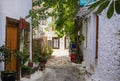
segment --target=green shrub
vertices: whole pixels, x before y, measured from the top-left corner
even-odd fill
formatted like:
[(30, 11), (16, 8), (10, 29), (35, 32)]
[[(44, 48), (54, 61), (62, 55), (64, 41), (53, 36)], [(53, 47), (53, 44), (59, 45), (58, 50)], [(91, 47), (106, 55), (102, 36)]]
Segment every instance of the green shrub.
[(22, 65), (21, 68), (21, 74), (32, 74), (32, 68), (31, 68), (28, 66)]

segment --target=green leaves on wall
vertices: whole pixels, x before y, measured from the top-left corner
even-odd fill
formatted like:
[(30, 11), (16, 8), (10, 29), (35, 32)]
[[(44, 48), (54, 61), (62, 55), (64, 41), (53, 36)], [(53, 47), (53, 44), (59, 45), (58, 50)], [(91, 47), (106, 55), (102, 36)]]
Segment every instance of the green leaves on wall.
[(107, 17), (110, 19), (112, 16), (114, 12), (114, 2), (113, 0), (109, 7), (107, 13)]
[(106, 0), (108, 1), (106, 1), (100, 5), (97, 11), (98, 15), (100, 13), (109, 5), (110, 1)]
[(119, 13), (120, 15), (120, 0), (116, 0), (115, 3), (115, 9), (118, 15)]
[(120, 0), (99, 0), (97, 1), (90, 6), (89, 9), (92, 9), (98, 7), (97, 12), (98, 14), (102, 12), (102, 11), (108, 7), (107, 14), (107, 18), (109, 18), (110, 19), (113, 15), (115, 10), (117, 14), (120, 14)]

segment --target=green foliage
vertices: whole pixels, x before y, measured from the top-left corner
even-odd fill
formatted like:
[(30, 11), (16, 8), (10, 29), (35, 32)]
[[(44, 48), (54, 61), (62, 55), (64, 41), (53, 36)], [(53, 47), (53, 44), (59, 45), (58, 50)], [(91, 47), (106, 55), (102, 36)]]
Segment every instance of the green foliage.
[(38, 45), (34, 45), (34, 49), (33, 52), (34, 50), (33, 55), (34, 53), (33, 60), (34, 62), (38, 62), (41, 57), (40, 56), (40, 52), (37, 46)]
[(21, 72), (22, 76), (24, 74), (32, 74), (32, 68), (31, 68), (28, 66), (22, 65), (21, 68)]
[(118, 0), (116, 0), (115, 3), (115, 9), (118, 15), (119, 13), (120, 15), (120, 1)]
[(60, 37), (63, 37), (64, 35), (63, 31), (61, 30), (56, 30), (56, 34)]
[(91, 9), (95, 8), (99, 6), (98, 10), (97, 8), (97, 13), (101, 13), (105, 8), (106, 10), (106, 7), (108, 7), (107, 14), (107, 18), (111, 19), (110, 18), (113, 16), (115, 9), (116, 11), (117, 12), (115, 13), (120, 14), (120, 0), (99, 0), (97, 1), (91, 5), (90, 5), (89, 9)]
[(90, 6), (88, 9), (96, 8), (98, 6), (103, 2), (106, 0), (99, 0), (97, 1), (91, 5)]
[(51, 54), (52, 56), (53, 50), (53, 49), (49, 47), (42, 46), (41, 49), (36, 45), (34, 47), (34, 54), (33, 61), (35, 62), (39, 62), (43, 60), (48, 60), (46, 59), (50, 58)]
[(109, 5), (110, 1), (108, 0), (106, 1), (100, 5), (97, 11), (98, 15), (100, 13)]
[(47, 49), (47, 53), (51, 55), (50, 56), (52, 55), (53, 51), (53, 49), (52, 48), (48, 46), (46, 49)]
[(114, 1), (111, 2), (113, 3), (111, 3), (109, 8), (107, 12), (107, 17), (110, 18), (111, 18), (114, 12)]
[(11, 55), (11, 51), (6, 48), (5, 45), (2, 45), (0, 48), (0, 62), (7, 60), (10, 61)]
[(16, 50), (16, 55), (17, 59), (21, 65), (24, 65), (28, 60), (28, 55), (26, 50), (25, 47), (24, 47), (22, 51), (20, 51)]
[[(71, 37), (73, 37), (73, 34), (72, 36), (74, 29), (73, 31), (74, 23), (74, 18), (77, 12), (78, 12), (79, 6), (78, 1), (80, 0), (35, 0), (33, 3), (33, 8), (34, 9), (30, 10), (29, 15), (25, 18), (31, 17), (32, 19), (32, 24), (33, 28), (38, 27), (40, 23), (38, 22), (42, 19), (44, 19), (50, 16), (53, 17), (55, 17), (55, 21), (54, 21), (55, 23), (56, 34), (57, 33), (59, 37), (61, 37), (65, 34)], [(72, 34), (71, 32), (72, 30)]]
[(79, 37), (79, 41), (80, 45), (81, 45), (84, 39), (84, 37), (82, 33)]

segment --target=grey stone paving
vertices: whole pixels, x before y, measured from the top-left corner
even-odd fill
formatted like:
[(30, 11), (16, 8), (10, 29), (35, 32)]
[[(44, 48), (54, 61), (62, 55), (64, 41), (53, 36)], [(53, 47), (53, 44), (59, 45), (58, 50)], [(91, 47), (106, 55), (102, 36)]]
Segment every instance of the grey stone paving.
[(70, 61), (68, 56), (62, 56), (60, 57), (54, 57), (49, 60), (46, 65), (46, 69), (47, 67), (50, 71), (46, 74), (46, 76), (43, 81), (85, 81), (85, 80), (82, 75), (79, 74), (81, 73), (79, 69), (73, 66), (72, 65)]
[(43, 71), (39, 71), (32, 75), (31, 74), (31, 78), (29, 79), (25, 79), (25, 78), (20, 81), (85, 81), (84, 77), (83, 76), (82, 74), (81, 76), (81, 71), (76, 67), (71, 65), (73, 64), (71, 63), (68, 56), (62, 56), (60, 57), (53, 57), (50, 59), (49, 60), (46, 65), (46, 69)]
[(64, 66), (60, 67), (58, 66), (56, 67), (49, 67), (49, 68), (51, 71), (46, 74), (46, 76), (43, 81), (85, 81), (85, 79), (80, 75), (80, 71), (76, 68), (71, 66)]

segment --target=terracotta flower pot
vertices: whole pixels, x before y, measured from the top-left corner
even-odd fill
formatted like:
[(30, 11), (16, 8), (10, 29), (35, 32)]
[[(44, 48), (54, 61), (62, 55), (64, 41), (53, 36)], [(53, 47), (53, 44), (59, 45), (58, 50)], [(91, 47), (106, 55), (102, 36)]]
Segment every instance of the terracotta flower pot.
[(28, 62), (28, 66), (32, 68), (33, 66), (33, 62)]
[(45, 69), (45, 65), (47, 62), (47, 60), (42, 60), (39, 62), (38, 69), (42, 71)]

